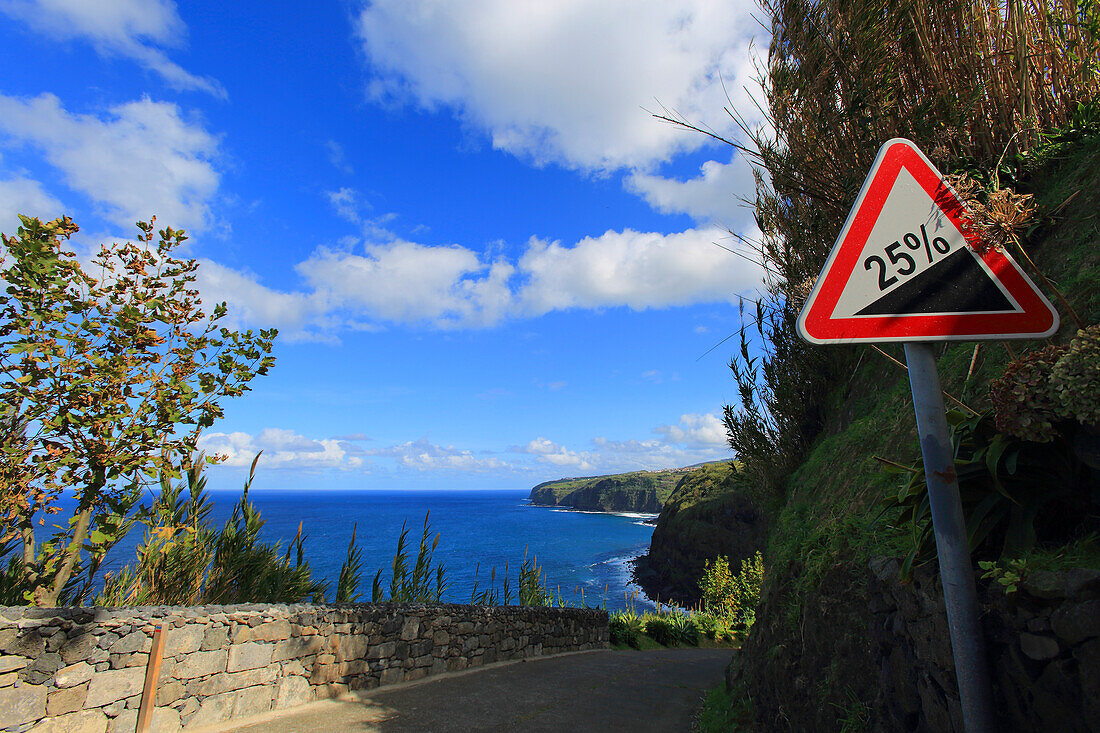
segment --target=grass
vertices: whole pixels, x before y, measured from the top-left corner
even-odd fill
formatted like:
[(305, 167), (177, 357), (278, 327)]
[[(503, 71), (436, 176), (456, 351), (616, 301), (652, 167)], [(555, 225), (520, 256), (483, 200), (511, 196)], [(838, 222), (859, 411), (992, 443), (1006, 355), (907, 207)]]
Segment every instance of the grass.
[(871, 713), (870, 707), (848, 689), (845, 704), (832, 703), (838, 710), (838, 721), (840, 733), (862, 733), (869, 729)]
[(633, 645), (625, 642), (615, 643), (611, 645), (612, 649), (623, 651), (627, 650), (634, 651), (648, 651), (667, 648), (666, 646), (661, 644), (644, 633), (642, 633), (637, 636)]
[(739, 684), (734, 690), (727, 690), (724, 683), (708, 690), (701, 706), (695, 717), (693, 729), (702, 733), (746, 733), (753, 730), (754, 710), (752, 700), (744, 686)]
[(1094, 533), (1064, 546), (1056, 548), (1038, 548), (1024, 557), (1028, 572), (1043, 571), (1060, 571), (1072, 568), (1083, 567), (1100, 568), (1100, 538)]

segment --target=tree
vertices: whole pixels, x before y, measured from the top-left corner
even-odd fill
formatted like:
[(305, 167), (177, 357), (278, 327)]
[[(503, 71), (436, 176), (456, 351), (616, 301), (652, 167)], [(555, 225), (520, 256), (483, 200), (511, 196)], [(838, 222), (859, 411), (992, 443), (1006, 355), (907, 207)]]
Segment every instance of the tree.
[[(79, 229), (67, 216), (47, 223), (23, 216), (16, 237), (1, 236), (6, 253), (0, 259), (6, 290), (0, 294), (0, 530), (0, 544), (19, 538), (25, 599), (41, 607), (83, 598), (106, 551), (123, 535), (144, 490), (164, 474), (176, 478), (194, 451), (200, 431), (222, 415), (221, 399), (242, 394), (255, 376), (265, 374), (275, 361), (270, 354), (276, 330), (236, 331), (217, 324), (228, 312), (224, 302), (205, 315), (195, 285), (198, 262), (173, 258), (172, 251), (188, 238), (182, 230), (162, 229), (154, 242), (154, 222), (138, 222), (138, 241), (101, 248), (86, 269), (65, 243)], [(69, 489), (76, 503), (70, 518), (49, 540), (36, 545), (33, 522), (60, 512), (59, 499)]]

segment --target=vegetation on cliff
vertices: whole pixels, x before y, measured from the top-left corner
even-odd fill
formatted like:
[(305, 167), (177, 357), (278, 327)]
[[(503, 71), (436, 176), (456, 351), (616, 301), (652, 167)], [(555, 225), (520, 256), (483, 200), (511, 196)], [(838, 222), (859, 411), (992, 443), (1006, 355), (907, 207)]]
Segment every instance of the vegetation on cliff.
[[(1100, 11), (1094, 3), (860, 2), (765, 1), (772, 31), (764, 106), (771, 117), (768, 133), (755, 135), (755, 161), (761, 169), (756, 208), (762, 235), (757, 252), (769, 275), (766, 295), (741, 335), (742, 350), (731, 366), (742, 400), (726, 410), (726, 425), (747, 483), (764, 491), (768, 525), (767, 574), (755, 624), (741, 656), (739, 684), (752, 698), (758, 723), (766, 729), (839, 730), (853, 721), (888, 729), (901, 725), (876, 704), (881, 662), (868, 634), (868, 560), (875, 554), (931, 560), (921, 543), (929, 522), (921, 507), (918, 455), (912, 404), (900, 347), (816, 347), (800, 342), (793, 329), (796, 318), (880, 144), (891, 137), (911, 138), (947, 174), (964, 174), (976, 184), (965, 197), (984, 234), (1019, 260), (1063, 315), (1063, 325), (1046, 356), (1028, 356), (1046, 343), (947, 344), (938, 349), (940, 378), (960, 414), (954, 418), (969, 509), (968, 520), (976, 555), (995, 567), (1014, 555), (1012, 571), (1060, 562), (1066, 542), (1073, 544), (1072, 562), (1100, 567), (1095, 416), (1095, 339), (1086, 328), (1100, 321), (1100, 250), (1096, 247), (1100, 160)], [(1081, 685), (1073, 676), (1057, 706), (1081, 711)], [(950, 696), (949, 685), (921, 692), (923, 698)]]
[(529, 499), (533, 504), (544, 506), (560, 506), (585, 511), (624, 512), (639, 512), (656, 513), (660, 511), (681, 478), (696, 469), (688, 467), (658, 471), (641, 471), (593, 477), (567, 478), (542, 483), (532, 488)]
[(662, 510), (652, 537), (649, 552), (636, 560), (635, 577), (650, 597), (676, 602), (685, 606), (695, 605), (702, 597), (698, 581), (703, 575), (706, 563), (719, 557), (725, 557), (735, 564), (750, 557), (765, 545), (767, 528), (761, 492), (748, 485), (734, 462), (723, 462), (699, 468), (681, 479)]
[[(767, 547), (768, 575), (755, 625), (741, 656), (744, 661), (742, 689), (752, 696), (761, 719), (771, 720), (781, 708), (797, 728), (839, 729), (854, 700), (873, 701), (877, 695), (879, 667), (868, 632), (868, 560), (880, 554), (931, 562), (927, 517), (902, 517), (910, 501), (898, 501), (899, 494), (919, 501), (925, 497), (909, 386), (905, 370), (870, 349), (856, 357), (854, 369), (822, 398), (822, 430), (771, 501)], [(1000, 438), (995, 472), (984, 465), (997, 433), (990, 430), (992, 404), (988, 386), (1026, 346), (956, 344), (943, 347), (938, 362), (944, 389), (984, 416), (985, 453), (968, 467), (987, 487), (967, 502), (971, 527), (988, 541), (974, 549), (985, 566), (1063, 567), (1065, 562), (1100, 568), (1100, 545), (1097, 541), (1096, 469), (1087, 467), (1064, 436), (1050, 443), (1028, 445), (1016, 438)], [(1034, 258), (1051, 279), (1056, 280), (1083, 322), (1095, 323), (1100, 317), (1095, 294), (1100, 291), (1100, 259), (1096, 246), (1095, 211), (1100, 210), (1100, 199), (1090, 181), (1100, 179), (1100, 139), (1094, 137), (1064, 149), (1064, 158), (1033, 169), (1019, 187), (1034, 192), (1041, 206), (1052, 212), (1076, 192), (1081, 192), (1035, 233), (1029, 244)], [(976, 516), (974, 509), (992, 496), (997, 481), (1010, 492), (1015, 484), (1029, 496), (1049, 497), (1070, 492), (1048, 506), (1026, 505), (1004, 496), (1000, 505), (1009, 514), (1017, 507), (1025, 510), (1016, 526), (1031, 534), (1031, 549), (1022, 560), (999, 560), (1009, 534), (1008, 516), (998, 527)], [(959, 424), (980, 422), (977, 416), (959, 410)], [(957, 430), (956, 439), (973, 440), (977, 430)], [(1069, 324), (1060, 336), (1064, 345), (1075, 335)], [(918, 473), (892, 468), (876, 458), (884, 458)], [(1031, 456), (1016, 453), (1009, 471), (1008, 457), (1022, 446)], [(900, 347), (882, 349), (901, 361)], [(1071, 556), (1061, 550), (1064, 542), (1075, 542)], [(789, 694), (793, 679), (801, 692)]]
[(702, 590), (702, 600), (693, 610), (687, 611), (674, 605), (658, 605), (656, 612), (637, 613), (632, 602), (626, 609), (612, 612), (609, 617), (610, 642), (616, 647), (649, 648), (654, 645), (700, 645), (701, 640), (710, 640), (718, 644), (741, 642), (754, 622), (754, 609), (758, 600), (765, 569), (761, 555), (758, 551), (752, 558), (742, 561), (739, 572), (732, 574), (727, 557), (720, 557), (707, 564), (697, 584)]

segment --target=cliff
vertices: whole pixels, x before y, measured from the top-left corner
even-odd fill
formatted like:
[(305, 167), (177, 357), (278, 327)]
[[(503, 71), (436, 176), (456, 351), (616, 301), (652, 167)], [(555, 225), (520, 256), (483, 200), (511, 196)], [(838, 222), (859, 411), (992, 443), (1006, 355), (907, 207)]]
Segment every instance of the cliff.
[(660, 511), (679, 480), (694, 468), (679, 468), (662, 471), (643, 471), (603, 476), (561, 479), (540, 484), (531, 489), (529, 500), (536, 505), (566, 507), (583, 511), (656, 513)]
[(764, 547), (767, 531), (765, 515), (755, 492), (745, 485), (734, 463), (720, 463), (704, 466), (681, 478), (662, 510), (652, 537), (649, 552), (636, 560), (635, 573), (637, 581), (651, 598), (675, 601), (683, 605), (694, 605), (699, 599), (698, 583), (706, 562), (720, 556), (727, 556), (735, 572), (741, 561)]

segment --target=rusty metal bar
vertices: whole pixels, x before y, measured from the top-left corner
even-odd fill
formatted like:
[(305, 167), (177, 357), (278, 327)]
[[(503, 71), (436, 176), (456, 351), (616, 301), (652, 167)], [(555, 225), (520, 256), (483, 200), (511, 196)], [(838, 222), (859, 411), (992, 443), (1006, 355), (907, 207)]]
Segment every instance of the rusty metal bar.
[(137, 719), (136, 733), (148, 733), (151, 729), (152, 714), (154, 709), (159, 675), (164, 652), (167, 630), (164, 624), (158, 624), (155, 628), (150, 651), (141, 702)]

